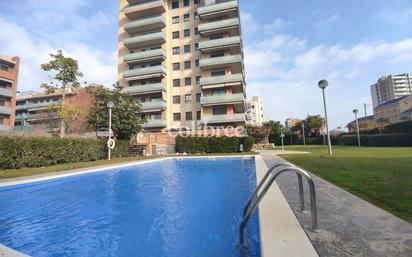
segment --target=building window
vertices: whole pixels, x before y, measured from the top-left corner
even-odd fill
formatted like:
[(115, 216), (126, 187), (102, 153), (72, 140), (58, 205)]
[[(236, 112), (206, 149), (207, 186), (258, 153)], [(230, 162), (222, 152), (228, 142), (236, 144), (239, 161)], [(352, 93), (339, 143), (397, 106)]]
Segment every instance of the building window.
[(180, 70), (180, 63), (173, 63), (173, 70)]
[(176, 1), (172, 2), (172, 9), (178, 9), (179, 7), (179, 1)]
[(180, 54), (180, 48), (178, 47), (173, 47), (172, 51), (174, 55), (176, 55)]
[(173, 113), (173, 120), (176, 121), (180, 121), (181, 119), (181, 113)]
[(191, 122), (192, 118), (192, 112), (186, 112), (186, 120), (190, 120)]
[(184, 6), (189, 6), (190, 4), (189, 0), (184, 0)]
[(5, 101), (4, 100), (0, 100), (0, 106), (5, 106)]
[(201, 94), (199, 93), (197, 94), (196, 95), (196, 102), (200, 102), (201, 96)]
[(180, 87), (180, 79), (173, 79), (173, 87)]
[(185, 63), (185, 69), (190, 69), (191, 67), (191, 61), (185, 61), (184, 65)]
[(219, 57), (223, 57), (225, 55), (224, 51), (217, 51), (210, 53), (210, 57), (212, 58)]
[(190, 14), (184, 14), (184, 22), (190, 21)]
[(225, 105), (220, 105), (222, 106), (213, 106), (213, 115), (226, 115), (227, 113), (227, 109)]
[(195, 35), (199, 35), (199, 32), (198, 27), (195, 27)]
[(184, 37), (190, 37), (190, 29), (186, 29), (185, 31), (184, 29)]
[(226, 94), (226, 90), (223, 88), (221, 89), (212, 89), (212, 95), (224, 95)]
[(200, 79), (201, 77), (200, 76), (196, 76), (196, 84), (200, 84)]
[(185, 86), (190, 86), (191, 84), (191, 77), (186, 77), (185, 80)]
[(172, 18), (172, 23), (174, 24), (178, 24), (179, 22), (179, 16), (175, 16), (173, 17)]
[(198, 67), (199, 67), (199, 60), (197, 60), (199, 59), (195, 60), (195, 66)]
[(198, 51), (199, 49), (199, 43), (195, 43), (195, 51)]
[(197, 111), (197, 120), (201, 120), (201, 111)]
[(221, 70), (212, 70), (211, 72), (211, 76), (221, 76), (225, 75), (225, 70), (223, 69)]
[(219, 35), (211, 35), (209, 38), (209, 40), (220, 39), (224, 37), (222, 34), (217, 34)]
[(190, 53), (191, 47), (190, 49), (190, 45), (185, 45), (184, 48), (184, 53)]
[(173, 39), (178, 39), (179, 37), (179, 31), (176, 31), (172, 33)]
[(173, 104), (180, 104), (180, 96), (173, 96)]
[(199, 18), (199, 16), (197, 12), (194, 13), (195, 20), (198, 20)]
[(186, 94), (185, 97), (185, 103), (192, 103), (192, 95), (190, 94)]

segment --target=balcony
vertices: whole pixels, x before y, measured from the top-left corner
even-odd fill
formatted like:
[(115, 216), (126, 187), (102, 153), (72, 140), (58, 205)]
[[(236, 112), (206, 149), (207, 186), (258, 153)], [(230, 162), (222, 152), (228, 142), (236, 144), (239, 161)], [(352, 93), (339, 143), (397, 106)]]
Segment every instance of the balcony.
[(57, 113), (53, 112), (43, 112), (45, 113), (28, 114), (26, 115), (26, 119), (29, 121), (38, 121), (43, 120), (58, 119), (59, 117), (59, 115)]
[(153, 93), (158, 93), (164, 91), (166, 91), (166, 85), (162, 83), (157, 83), (153, 84), (144, 84), (146, 85), (133, 86), (125, 87), (123, 90), (124, 93), (127, 93), (131, 95), (139, 95)]
[(165, 50), (161, 49), (154, 49), (156, 50), (151, 50), (142, 52), (138, 52), (124, 55), (123, 60), (127, 63), (131, 64), (135, 63), (151, 61), (164, 60), (166, 56)]
[(201, 19), (206, 18), (213, 15), (220, 15), (224, 13), (231, 12), (237, 12), (238, 8), (238, 1), (236, 0), (229, 0), (225, 2), (217, 4), (211, 4), (203, 6), (198, 8), (198, 13)]
[(162, 100), (160, 101), (156, 101), (144, 102), (140, 103), (141, 105), (141, 111), (144, 112), (156, 112), (161, 111), (166, 109), (166, 102)]
[(161, 119), (159, 120), (148, 120), (146, 124), (143, 124), (143, 128), (153, 128), (166, 127), (167, 125), (167, 124), (166, 120)]
[(3, 70), (0, 70), (0, 80), (10, 83), (14, 83), (12, 82), (16, 79), (15, 77), (15, 73), (11, 70), (7, 71)]
[(0, 88), (0, 96), (2, 96), (10, 98), (13, 96), (13, 92), (12, 89), (10, 89)]
[(228, 56), (225, 56), (212, 58), (202, 59), (200, 60), (199, 65), (201, 69), (210, 69), (223, 68), (230, 67), (234, 73), (241, 73), (242, 71), (242, 67), (241, 62), (242, 64), (242, 59), (241, 55), (232, 55)]
[(140, 68), (129, 70), (124, 72), (123, 77), (128, 81), (143, 79), (153, 78), (158, 77), (164, 77), (166, 73), (166, 70), (164, 66), (160, 65), (156, 66), (154, 66), (150, 67)]
[(222, 94), (222, 95), (202, 96), (201, 99), (201, 104), (204, 106), (209, 106), (227, 104), (244, 104), (245, 100), (244, 95), (242, 94)]
[(205, 124), (213, 124), (232, 123), (244, 123), (245, 121), (245, 114), (243, 113), (238, 113), (240, 114), (222, 115), (215, 115), (203, 117), (202, 123)]
[(160, 14), (164, 12), (165, 10), (165, 6), (162, 0), (158, 0), (156, 1), (141, 3), (141, 1), (131, 1), (134, 2), (139, 2), (138, 4), (129, 6), (124, 9), (124, 14), (130, 19), (134, 19), (143, 17), (151, 15)]
[(159, 16), (155, 17), (145, 19), (129, 22), (124, 24), (124, 29), (130, 34), (143, 32), (148, 31), (156, 30), (160, 30), (166, 26), (165, 20), (163, 16)]
[[(32, 110), (48, 109), (48, 108), (59, 104), (59, 102), (44, 102), (42, 103), (35, 103), (37, 104), (30, 103), (27, 105), (25, 105), (26, 108), (31, 111)], [(25, 108), (19, 108), (19, 110), (23, 109)]]
[(243, 75), (240, 73), (238, 74), (233, 74), (221, 76), (207, 77), (202, 77), (200, 80), (200, 85), (203, 87), (212, 86), (210, 85), (229, 86), (238, 85), (243, 83), (244, 81)]
[(219, 50), (229, 48), (239, 48), (241, 44), (241, 40), (239, 36), (236, 36), (232, 37), (226, 37), (218, 39), (210, 40), (203, 41), (199, 42), (199, 49), (203, 52), (207, 52), (215, 50)]
[(28, 105), (16, 105), (16, 110), (26, 110), (28, 107)]
[(231, 18), (233, 19), (228, 19), (217, 21), (206, 23), (200, 24), (198, 27), (199, 31), (202, 35), (204, 34), (221, 32), (226, 31), (233, 29), (234, 29), (238, 30), (239, 28), (240, 23), (239, 18)]
[(144, 34), (146, 35), (133, 36), (129, 38), (124, 39), (123, 44), (130, 49), (131, 48), (136, 48), (140, 47), (151, 46), (160, 45), (166, 42), (165, 36), (163, 32), (156, 32), (158, 33)]
[(12, 113), (12, 109), (11, 107), (1, 106), (0, 107), (0, 114), (2, 114), (11, 115)]

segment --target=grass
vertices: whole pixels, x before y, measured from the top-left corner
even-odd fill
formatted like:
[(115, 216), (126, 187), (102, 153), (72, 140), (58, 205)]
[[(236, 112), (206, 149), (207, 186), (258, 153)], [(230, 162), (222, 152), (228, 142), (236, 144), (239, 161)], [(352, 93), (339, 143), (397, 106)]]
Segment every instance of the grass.
[[(156, 157), (148, 157), (140, 156), (138, 157), (129, 157), (115, 158), (111, 160), (100, 160), (91, 162), (71, 163), (60, 164), (51, 166), (30, 168), (12, 169), (0, 170), (0, 179), (14, 178), (28, 176), (57, 172), (77, 169), (86, 168), (92, 168), (105, 165), (126, 163), (127, 162), (140, 161), (144, 160), (158, 158)], [(211, 154), (189, 155), (176, 155), (180, 157), (193, 156), (211, 156), (246, 155), (252, 155), (257, 153), (251, 152), (245, 153), (233, 153)], [(171, 156), (176, 156), (174, 155), (168, 155)]]
[(282, 155), (283, 158), (299, 166), (304, 168), (338, 186), (345, 189), (407, 221), (412, 224), (412, 147), (393, 147), (389, 148), (383, 147), (333, 147), (333, 157), (328, 157), (326, 147), (316, 146), (288, 146), (286, 150), (298, 150), (310, 152), (310, 154), (294, 155)]

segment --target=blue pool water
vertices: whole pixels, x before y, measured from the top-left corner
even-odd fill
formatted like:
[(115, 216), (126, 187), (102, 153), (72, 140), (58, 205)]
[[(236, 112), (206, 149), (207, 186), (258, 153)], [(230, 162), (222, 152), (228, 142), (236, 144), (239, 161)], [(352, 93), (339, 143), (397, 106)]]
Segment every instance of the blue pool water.
[(258, 220), (256, 213), (249, 224), (247, 233), (249, 242), (247, 249), (239, 247), (238, 236), (239, 225), (242, 217), (242, 208), (256, 185), (254, 158), (217, 158), (213, 160), (200, 158), (179, 160), (171, 159), (64, 178), (17, 186), (0, 188), (0, 243), (32, 256), (94, 256), (191, 257), (260, 256)]

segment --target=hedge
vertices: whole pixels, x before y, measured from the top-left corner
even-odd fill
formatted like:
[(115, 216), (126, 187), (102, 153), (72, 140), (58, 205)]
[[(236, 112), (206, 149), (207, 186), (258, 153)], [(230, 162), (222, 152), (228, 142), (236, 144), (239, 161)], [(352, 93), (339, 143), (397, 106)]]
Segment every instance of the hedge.
[(251, 151), (254, 143), (253, 139), (249, 137), (228, 137), (224, 136), (218, 137), (210, 137), (190, 136), (186, 137), (178, 136), (176, 139), (176, 152), (197, 153), (231, 153), (240, 151), (240, 145), (243, 144), (243, 151)]
[[(412, 146), (412, 134), (382, 134), (378, 135), (361, 135), (360, 137), (362, 146), (390, 147), (401, 146)], [(340, 145), (352, 146), (356, 146), (358, 143), (357, 135), (343, 135), (332, 140), (333, 144)]]
[[(106, 140), (83, 139), (73, 138), (64, 138), (64, 139), (48, 137), (0, 137), (0, 169), (5, 169), (31, 167), (39, 167), (48, 166), (61, 163), (69, 163), (93, 161), (106, 158), (107, 154)], [(113, 151), (112, 155), (116, 157), (128, 155), (128, 141), (116, 141), (116, 147)]]

